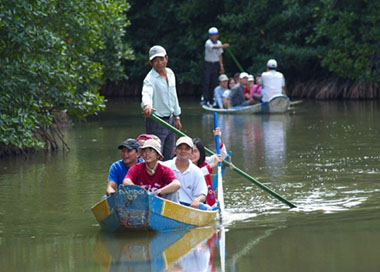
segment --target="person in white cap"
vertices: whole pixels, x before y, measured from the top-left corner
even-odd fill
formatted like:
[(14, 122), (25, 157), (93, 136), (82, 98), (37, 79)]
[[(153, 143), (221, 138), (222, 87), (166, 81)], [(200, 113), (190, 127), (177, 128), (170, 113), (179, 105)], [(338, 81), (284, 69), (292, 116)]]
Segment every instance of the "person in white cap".
[(273, 96), (281, 94), (285, 94), (286, 96), (286, 91), (285, 80), (283, 74), (277, 71), (276, 72), (277, 66), (277, 61), (274, 59), (270, 59), (267, 63), (267, 71), (261, 74), (260, 84), (262, 87), (262, 101), (264, 102), (268, 102)]
[(228, 78), (225, 74), (221, 74), (218, 79), (219, 79), (219, 86), (217, 86), (214, 90), (214, 97), (216, 105), (216, 107), (222, 109), (224, 104), (224, 98), (223, 96), (226, 90), (227, 92), (228, 88)]
[(239, 83), (234, 86), (231, 90), (229, 97), (230, 103), (229, 103), (231, 107), (234, 107), (244, 105), (245, 100), (244, 95), (244, 89), (248, 84), (248, 75), (246, 72), (242, 72), (239, 77), (240, 81)]
[(181, 137), (177, 140), (176, 145), (175, 152), (176, 156), (174, 159), (160, 163), (170, 168), (174, 173), (177, 178), (180, 182), (181, 188), (179, 191), (179, 199), (181, 204), (188, 205), (194, 208), (198, 208), (205, 205), (202, 204), (206, 201), (206, 196), (208, 191), (202, 170), (192, 163), (191, 159), (193, 151), (193, 142), (191, 138), (184, 136), (186, 137)]
[(175, 134), (167, 128), (149, 118), (153, 112), (159, 117), (170, 124), (181, 130), (182, 126), (180, 120), (181, 109), (179, 105), (176, 88), (175, 74), (171, 69), (166, 67), (168, 62), (168, 57), (165, 49), (162, 46), (156, 45), (149, 49), (149, 61), (152, 67), (152, 68), (143, 81), (142, 96), (142, 106), (145, 116), (146, 134), (153, 134), (159, 137), (161, 141), (164, 160), (172, 159), (175, 142)]
[(222, 44), (222, 42), (218, 40), (218, 29), (215, 27), (211, 27), (208, 32), (209, 38), (205, 43), (205, 54), (204, 59), (205, 61), (204, 68), (203, 91), (201, 104), (209, 103), (211, 106), (213, 103), (213, 93), (215, 88), (218, 84), (218, 75), (224, 73), (223, 60), (222, 54), (224, 49), (229, 47), (229, 44), (227, 43)]
[(123, 185), (138, 185), (146, 190), (155, 194), (171, 200), (177, 202), (179, 201), (179, 195), (177, 191), (180, 189), (181, 185), (171, 169), (159, 163), (158, 160), (162, 157), (161, 148), (161, 144), (157, 141), (153, 139), (147, 139), (141, 149), (141, 151), (144, 161), (134, 165), (130, 168), (123, 181)]

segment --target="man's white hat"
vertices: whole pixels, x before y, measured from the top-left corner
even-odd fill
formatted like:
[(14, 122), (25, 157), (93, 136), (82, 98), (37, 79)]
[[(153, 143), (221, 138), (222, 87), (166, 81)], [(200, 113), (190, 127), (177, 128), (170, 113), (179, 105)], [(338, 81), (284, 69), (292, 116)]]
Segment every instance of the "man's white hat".
[(191, 148), (193, 148), (193, 142), (191, 138), (186, 136), (182, 136), (184, 137), (180, 137), (177, 141), (176, 143), (176, 147), (177, 147), (182, 144), (186, 144), (187, 145)]
[(210, 36), (211, 35), (214, 35), (218, 34), (218, 29), (215, 27), (211, 27), (208, 32)]
[(242, 72), (241, 74), (240, 72), (239, 78), (241, 79), (245, 77), (248, 78), (248, 74), (246, 72)]
[(277, 68), (277, 61), (274, 59), (270, 59), (269, 61), (268, 59), (267, 66), (267, 67), (272, 68)]
[(221, 74), (218, 79), (220, 81), (224, 81), (228, 80), (228, 79), (227, 75), (223, 74)]
[(249, 74), (251, 75), (248, 75), (248, 81), (254, 81), (254, 79), (253, 75)]
[(167, 55), (166, 51), (163, 47), (159, 45), (154, 45), (156, 46), (151, 47), (149, 51), (149, 60), (151, 60), (155, 58), (156, 57), (165, 57)]

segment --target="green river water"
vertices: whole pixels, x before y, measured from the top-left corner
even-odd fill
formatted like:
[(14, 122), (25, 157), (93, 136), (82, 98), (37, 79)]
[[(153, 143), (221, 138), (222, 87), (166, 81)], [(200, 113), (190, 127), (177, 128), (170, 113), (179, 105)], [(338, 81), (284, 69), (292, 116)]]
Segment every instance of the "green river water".
[[(66, 152), (32, 154), (29, 158), (15, 157), (0, 160), (0, 271), (159, 271), (165, 269), (169, 271), (271, 271), (380, 271), (380, 101), (331, 102), (306, 101), (285, 115), (219, 115), (219, 122), (227, 148), (232, 151), (232, 163), (298, 206), (292, 210), (233, 171), (227, 169), (224, 176), (224, 191), (226, 214), (222, 226), (215, 226), (219, 236), (225, 236), (225, 242), (212, 247), (211, 240), (195, 243), (190, 247), (183, 247), (180, 255), (179, 242), (184, 233), (132, 233), (116, 236), (106, 234), (101, 231), (90, 209), (104, 193), (109, 165), (121, 157), (117, 147), (124, 139), (145, 132), (138, 100), (113, 99), (107, 103), (107, 110), (83, 123), (76, 123), (70, 128), (65, 129), (65, 136), (71, 150)], [(181, 98), (183, 132), (192, 137), (200, 137), (206, 146), (214, 150), (213, 128), (213, 115), (202, 111), (196, 100)], [(171, 260), (167, 248), (176, 248), (177, 256)], [(220, 247), (225, 243), (225, 259), (220, 259)]]

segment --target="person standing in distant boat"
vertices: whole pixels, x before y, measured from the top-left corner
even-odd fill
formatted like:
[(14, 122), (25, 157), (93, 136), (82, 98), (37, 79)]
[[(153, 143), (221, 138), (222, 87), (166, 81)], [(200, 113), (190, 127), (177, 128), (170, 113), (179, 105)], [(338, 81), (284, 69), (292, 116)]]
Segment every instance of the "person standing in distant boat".
[(226, 43), (222, 44), (218, 39), (218, 29), (215, 27), (211, 27), (208, 32), (209, 38), (205, 43), (205, 52), (204, 61), (205, 59), (204, 69), (203, 92), (201, 104), (203, 105), (208, 104), (213, 105), (213, 100), (214, 90), (218, 83), (218, 78), (219, 74), (224, 74), (223, 59), (222, 55), (223, 53), (223, 49), (228, 48), (230, 44)]
[(286, 91), (285, 80), (283, 74), (277, 71), (276, 72), (277, 66), (277, 61), (273, 59), (269, 59), (267, 63), (267, 71), (261, 74), (260, 84), (262, 87), (262, 100), (263, 102), (267, 102), (274, 96), (282, 94), (286, 95)]
[(175, 75), (171, 69), (166, 67), (168, 62), (168, 56), (165, 49), (162, 46), (156, 45), (149, 49), (149, 61), (152, 67), (152, 68), (143, 81), (142, 96), (142, 105), (145, 117), (146, 133), (155, 135), (159, 137), (161, 141), (162, 149), (164, 160), (168, 160), (172, 158), (175, 145), (175, 135), (172, 131), (151, 119), (149, 117), (154, 112), (159, 117), (171, 125), (181, 130), (182, 126), (180, 120), (181, 109), (179, 105), (176, 88)]

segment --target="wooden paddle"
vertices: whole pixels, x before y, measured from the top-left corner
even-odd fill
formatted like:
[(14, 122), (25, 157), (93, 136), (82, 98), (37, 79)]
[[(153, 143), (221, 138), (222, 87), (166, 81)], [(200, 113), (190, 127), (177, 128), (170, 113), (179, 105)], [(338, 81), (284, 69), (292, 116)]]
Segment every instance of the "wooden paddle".
[[(217, 172), (218, 178), (218, 197), (219, 207), (220, 221), (222, 221), (224, 209), (224, 198), (223, 191), (222, 172), (222, 166), (221, 162), (218, 162), (218, 174)], [(219, 135), (216, 135), (215, 138), (217, 155), (219, 156), (220, 154), (220, 146)], [(218, 127), (217, 113), (215, 111), (214, 116), (214, 129), (216, 130)]]
[[(237, 167), (231, 163), (226, 161), (227, 160), (223, 160), (223, 163), (231, 168), (236, 172), (246, 178), (250, 181), (282, 202), (286, 204), (291, 208), (295, 208), (297, 206), (296, 205), (287, 200), (280, 195), (273, 191), (269, 188), (252, 177), (248, 174)], [(175, 133), (180, 136), (188, 136), (182, 132), (166, 122), (154, 114), (151, 114), (150, 118), (156, 121), (162, 125), (173, 131)], [(205, 146), (205, 150), (207, 154), (212, 155), (215, 153), (206, 147)]]
[(297, 101), (292, 101), (290, 102), (290, 106), (299, 104), (303, 103), (303, 100), (295, 100)]

